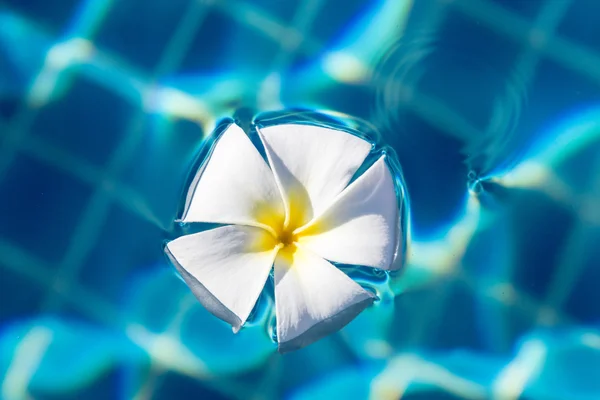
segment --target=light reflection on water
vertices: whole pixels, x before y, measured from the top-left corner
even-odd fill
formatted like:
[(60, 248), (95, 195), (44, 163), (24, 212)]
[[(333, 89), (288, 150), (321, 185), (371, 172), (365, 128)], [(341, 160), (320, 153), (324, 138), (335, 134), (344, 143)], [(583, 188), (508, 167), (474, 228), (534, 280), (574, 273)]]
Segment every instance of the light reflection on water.
[[(0, 372), (2, 398), (320, 398), (466, 398), (597, 399), (600, 393), (595, 371), (600, 370), (600, 253), (596, 245), (600, 236), (600, 34), (593, 18), (600, 10), (594, 2), (554, 1), (503, 2), (496, 0), (332, 2), (306, 0), (286, 2), (233, 0), (156, 2), (94, 0), (43, 2), (6, 0), (0, 3)], [(380, 300), (340, 332), (284, 357), (275, 352), (271, 288), (269, 282), (246, 328), (237, 335), (199, 306), (163, 258), (161, 244), (180, 231), (174, 222), (188, 178), (210, 141), (207, 135), (228, 116), (249, 123), (255, 114), (267, 125), (294, 117), (361, 132), (390, 146), (398, 157), (410, 202), (407, 218), (405, 269), (393, 275), (340, 265), (351, 277), (376, 291)]]

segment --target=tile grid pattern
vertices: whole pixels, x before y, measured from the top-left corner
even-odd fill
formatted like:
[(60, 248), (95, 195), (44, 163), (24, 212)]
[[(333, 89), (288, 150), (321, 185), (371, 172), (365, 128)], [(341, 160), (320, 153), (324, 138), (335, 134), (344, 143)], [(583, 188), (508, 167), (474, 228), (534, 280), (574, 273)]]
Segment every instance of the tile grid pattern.
[[(113, 305), (79, 284), (77, 280), (79, 271), (83, 268), (90, 249), (103, 229), (103, 223), (113, 202), (144, 219), (154, 220), (153, 214), (137, 207), (119, 194), (126, 190), (134, 196), (142, 197), (135, 190), (118, 181), (123, 164), (139, 144), (141, 139), (141, 126), (146, 110), (141, 107), (131, 119), (128, 130), (105, 166), (100, 168), (46, 140), (29, 135), (29, 131), (40, 107), (33, 107), (30, 100), (9, 121), (0, 121), (2, 129), (8, 135), (3, 135), (0, 162), (0, 179), (5, 177), (13, 162), (21, 152), (93, 188), (93, 193), (79, 220), (66, 252), (57, 269), (4, 238), (0, 238), (0, 252), (1, 266), (28, 277), (45, 288), (46, 294), (42, 306), (43, 311), (58, 311), (66, 303), (80, 308), (90, 319), (111, 324), (118, 320), (118, 312)], [(565, 13), (568, 2), (548, 2), (533, 23), (486, 0), (456, 1), (449, 5), (469, 17), (476, 19), (507, 39), (519, 42), (524, 47), (518, 62), (534, 76), (536, 64), (542, 59), (549, 58), (567, 68), (587, 76), (600, 84), (600, 69), (590, 68), (594, 63), (585, 60), (600, 61), (600, 54), (595, 54), (555, 33), (555, 28)], [(176, 70), (193, 36), (212, 7), (223, 10), (230, 10), (228, 2), (216, 1), (217, 5), (209, 1), (191, 2), (157, 67), (145, 84), (147, 88), (152, 88), (156, 79)], [(279, 42), (281, 52), (272, 68), (276, 70), (287, 64), (292, 52), (305, 45), (316, 46), (319, 40), (308, 37), (312, 18), (310, 14), (318, 12), (319, 1), (305, 0), (299, 8), (309, 15), (293, 29), (301, 38), (293, 47), (285, 42), (288, 29), (283, 22), (275, 20), (269, 24), (249, 23), (249, 28), (261, 31), (264, 36)], [(73, 30), (65, 32), (66, 40), (57, 40), (57, 45), (49, 50), (42, 68), (29, 85), (32, 91), (36, 90), (36, 80), (49, 74), (49, 68), (57, 81), (68, 82), (76, 69), (67, 63), (58, 68), (50, 62), (51, 54), (56, 47), (82, 40), (93, 43), (95, 30), (110, 13), (110, 6), (96, 18), (88, 18), (89, 26), (79, 26), (73, 21)], [(541, 321), (548, 313), (558, 315), (566, 296), (555, 282), (545, 302), (530, 309)], [(569, 263), (564, 261), (555, 277), (556, 282), (574, 278), (568, 273)], [(244, 8), (255, 15), (264, 15), (260, 9), (256, 9), (250, 4), (244, 4)], [(147, 384), (155, 385), (160, 378), (160, 369), (152, 372), (153, 380)], [(581, 219), (570, 235), (575, 238), (585, 221)], [(98, 8), (94, 1), (87, 1), (91, 13)], [(232, 23), (243, 23), (252, 19), (237, 18)], [(146, 388), (141, 388), (138, 398), (149, 392)], [(53, 97), (54, 91), (50, 90), (46, 102)], [(527, 297), (518, 292), (516, 297)], [(73, 46), (74, 51), (80, 51), (77, 46)], [(73, 54), (72, 59), (77, 60), (77, 54)], [(423, 321), (427, 326), (432, 321)], [(570, 246), (565, 252), (573, 251)], [(477, 287), (471, 283), (473, 290)]]

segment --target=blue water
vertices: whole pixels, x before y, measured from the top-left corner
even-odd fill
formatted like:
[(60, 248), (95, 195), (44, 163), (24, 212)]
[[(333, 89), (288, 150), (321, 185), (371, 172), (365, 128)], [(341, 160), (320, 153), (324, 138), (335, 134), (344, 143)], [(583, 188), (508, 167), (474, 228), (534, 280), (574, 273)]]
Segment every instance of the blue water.
[[(127, 0), (0, 0), (0, 399), (170, 399), (177, 398), (236, 399), (311, 399), (348, 398), (589, 400), (600, 398), (600, 187), (600, 26), (596, 21), (600, 5), (591, 0), (419, 0), (407, 1), (267, 0), (157, 1)], [(255, 115), (276, 115), (282, 110), (317, 111), (360, 131), (373, 132), (398, 155), (410, 201), (406, 266), (398, 275), (370, 274), (349, 267), (344, 270), (362, 284), (376, 286), (380, 300), (341, 331), (293, 353), (278, 355), (272, 336), (272, 297), (262, 296), (249, 324), (237, 335), (201, 307), (172, 270), (162, 252), (163, 242), (178, 235), (175, 221), (190, 174), (210, 134), (225, 117), (248, 122)]]

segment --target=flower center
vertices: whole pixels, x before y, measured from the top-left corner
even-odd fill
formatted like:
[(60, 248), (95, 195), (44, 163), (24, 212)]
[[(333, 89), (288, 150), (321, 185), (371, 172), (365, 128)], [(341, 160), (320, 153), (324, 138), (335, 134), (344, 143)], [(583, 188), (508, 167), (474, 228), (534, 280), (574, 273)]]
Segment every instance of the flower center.
[(304, 226), (309, 219), (311, 207), (309, 198), (304, 189), (293, 188), (289, 191), (287, 200), (288, 202), (286, 213), (282, 213), (281, 208), (276, 207), (269, 203), (261, 203), (254, 206), (255, 218), (270, 234), (270, 238), (262, 244), (267, 248), (274, 246), (281, 250), (294, 251), (300, 236), (303, 235), (301, 227)]
[(280, 232), (279, 231), (278, 238), (277, 238), (280, 244), (284, 246), (284, 247), (292, 245), (297, 240), (297, 236), (293, 234), (293, 230), (285, 229)]

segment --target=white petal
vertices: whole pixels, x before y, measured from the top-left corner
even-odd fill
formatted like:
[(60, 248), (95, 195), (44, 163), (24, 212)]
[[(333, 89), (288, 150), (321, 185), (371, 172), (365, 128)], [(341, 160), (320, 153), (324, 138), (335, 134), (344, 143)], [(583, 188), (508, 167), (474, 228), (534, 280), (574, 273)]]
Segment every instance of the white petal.
[(293, 228), (301, 226), (327, 207), (335, 197), (344, 189), (371, 149), (370, 143), (349, 133), (322, 127), (303, 125), (285, 124), (263, 128), (259, 130), (269, 161), (286, 200), (288, 216)]
[(246, 321), (262, 290), (273, 264), (276, 252), (273, 237), (261, 228), (231, 225), (181, 237), (168, 243), (165, 250), (177, 269), (200, 302), (212, 313), (232, 325), (235, 332)]
[(200, 169), (191, 185), (183, 218), (183, 222), (202, 222), (250, 225), (255, 226), (277, 224), (274, 220), (280, 219), (283, 223), (284, 213), (284, 208), (280, 193), (272, 173), (267, 164), (245, 133), (237, 125), (233, 124), (222, 135), (217, 142), (209, 159), (204, 168)]
[(365, 308), (373, 302), (374, 297), (342, 272), (327, 261), (307, 250), (298, 247), (295, 251), (286, 249), (281, 250), (275, 259), (275, 292), (277, 327), (279, 350), (283, 352), (303, 347), (341, 328), (349, 322)]
[(326, 259), (336, 262), (389, 269), (393, 261), (400, 232), (398, 228), (398, 205), (392, 176), (383, 156), (341, 193), (327, 210), (308, 225), (299, 235), (299, 242), (303, 245)]

